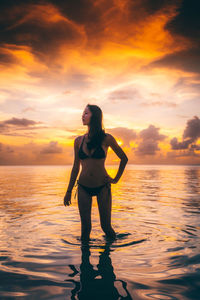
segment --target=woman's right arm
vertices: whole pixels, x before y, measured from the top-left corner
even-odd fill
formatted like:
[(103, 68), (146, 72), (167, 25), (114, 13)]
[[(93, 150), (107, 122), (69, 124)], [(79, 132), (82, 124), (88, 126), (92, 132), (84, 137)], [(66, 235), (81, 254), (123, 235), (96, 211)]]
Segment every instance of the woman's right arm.
[(80, 137), (77, 137), (74, 142), (74, 161), (71, 173), (69, 184), (67, 189), (66, 194), (64, 198), (64, 205), (68, 205), (71, 204), (71, 196), (72, 190), (73, 188), (77, 177), (80, 169), (80, 161), (78, 153), (79, 149), (79, 143)]

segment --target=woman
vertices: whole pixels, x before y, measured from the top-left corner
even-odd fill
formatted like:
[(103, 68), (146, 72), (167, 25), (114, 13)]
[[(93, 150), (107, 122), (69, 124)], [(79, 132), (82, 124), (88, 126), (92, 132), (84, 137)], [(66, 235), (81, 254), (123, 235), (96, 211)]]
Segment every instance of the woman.
[[(81, 241), (89, 241), (91, 229), (91, 216), (92, 196), (96, 195), (100, 217), (101, 226), (103, 230), (108, 238), (115, 239), (116, 234), (111, 225), (111, 208), (112, 202), (111, 187), (111, 183), (115, 184), (118, 182), (123, 172), (128, 160), (127, 156), (111, 134), (106, 133), (102, 128), (102, 110), (97, 106), (88, 104), (84, 110), (82, 117), (83, 125), (87, 125), (88, 129), (87, 133), (74, 139), (74, 162), (68, 187), (64, 200), (64, 205), (71, 205), (71, 193), (78, 175), (81, 162), (82, 169), (78, 181), (78, 204), (81, 221)], [(108, 175), (104, 165), (108, 148), (110, 146), (120, 159), (121, 159), (118, 171), (114, 179)]]

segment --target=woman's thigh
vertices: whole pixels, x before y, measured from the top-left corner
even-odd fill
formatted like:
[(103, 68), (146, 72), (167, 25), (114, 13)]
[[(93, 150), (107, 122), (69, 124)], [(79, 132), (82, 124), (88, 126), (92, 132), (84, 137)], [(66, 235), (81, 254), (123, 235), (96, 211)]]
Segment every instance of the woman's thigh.
[(78, 186), (78, 202), (79, 212), (82, 220), (83, 219), (90, 219), (91, 217), (91, 212), (92, 200), (92, 196), (87, 192), (79, 185)]
[(110, 222), (111, 214), (112, 202), (111, 185), (111, 184), (102, 188), (98, 195), (97, 196), (97, 200), (99, 211), (101, 222)]

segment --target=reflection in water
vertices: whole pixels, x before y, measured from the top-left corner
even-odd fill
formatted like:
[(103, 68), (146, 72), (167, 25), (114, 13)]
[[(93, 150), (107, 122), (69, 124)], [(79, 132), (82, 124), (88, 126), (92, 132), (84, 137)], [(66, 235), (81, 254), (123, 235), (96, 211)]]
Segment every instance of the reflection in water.
[(185, 172), (185, 176), (186, 182), (185, 180), (186, 187), (186, 189), (185, 187), (187, 193), (188, 199), (186, 203), (187, 206), (196, 207), (200, 207), (200, 196), (199, 192), (200, 186), (200, 173), (198, 169), (186, 169)]
[[(133, 299), (127, 289), (127, 285), (125, 281), (121, 280), (117, 280), (113, 269), (112, 262), (110, 256), (110, 243), (107, 241), (104, 251), (100, 253), (99, 259), (99, 263), (97, 266), (97, 270), (95, 270), (93, 266), (90, 262), (90, 245), (83, 244), (81, 248), (82, 252), (82, 262), (80, 266), (80, 281), (70, 280), (64, 280), (75, 284), (75, 288), (71, 292), (71, 300), (77, 299), (76, 296), (77, 294), (78, 299), (106, 299), (111, 300), (124, 299), (128, 300)], [(126, 296), (121, 295), (115, 285), (117, 281), (121, 283), (123, 289), (124, 289)], [(78, 272), (74, 265), (69, 265), (73, 273), (69, 274), (70, 278), (76, 276)]]

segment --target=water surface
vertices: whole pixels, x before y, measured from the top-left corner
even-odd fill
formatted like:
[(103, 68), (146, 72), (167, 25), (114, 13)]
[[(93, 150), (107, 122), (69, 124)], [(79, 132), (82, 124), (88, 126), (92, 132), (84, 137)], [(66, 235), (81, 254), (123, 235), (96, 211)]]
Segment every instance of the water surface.
[[(77, 201), (74, 197), (75, 189), (73, 191), (72, 205), (68, 207), (63, 206), (63, 199), (68, 183), (71, 170), (71, 166), (0, 166), (0, 173), (0, 276), (0, 299), (142, 299), (199, 299), (200, 287), (200, 166), (195, 166), (128, 165), (121, 179), (116, 185), (112, 184), (113, 208), (112, 215), (113, 227), (120, 234), (128, 234), (113, 243), (107, 243), (100, 228), (96, 197), (93, 196), (91, 244), (81, 246), (79, 241), (80, 231), (80, 222), (77, 205)], [(113, 177), (117, 170), (117, 166), (107, 166), (108, 173)]]

